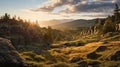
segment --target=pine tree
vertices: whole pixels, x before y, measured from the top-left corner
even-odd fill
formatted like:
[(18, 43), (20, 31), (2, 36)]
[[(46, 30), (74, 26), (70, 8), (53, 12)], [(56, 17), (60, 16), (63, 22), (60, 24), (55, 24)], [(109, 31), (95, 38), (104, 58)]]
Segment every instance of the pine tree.
[(115, 15), (115, 21), (118, 21), (120, 16), (118, 4), (115, 4), (114, 17)]
[(113, 32), (117, 31), (116, 30), (116, 23), (112, 22), (112, 18), (109, 16), (106, 20), (103, 26), (103, 28), (102, 33)]

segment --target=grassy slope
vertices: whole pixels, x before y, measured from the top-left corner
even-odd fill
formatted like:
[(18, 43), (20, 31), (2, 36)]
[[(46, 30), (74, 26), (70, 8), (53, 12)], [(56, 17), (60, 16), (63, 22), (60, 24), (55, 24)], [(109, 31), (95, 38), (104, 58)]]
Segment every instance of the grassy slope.
[[(107, 61), (105, 60), (108, 56), (112, 54), (116, 51), (120, 50), (119, 46), (120, 48), (120, 41), (112, 41), (106, 44), (103, 44), (103, 42), (97, 42), (89, 43), (84, 46), (74, 47), (61, 48), (57, 48), (53, 50), (55, 51), (56, 50), (60, 50), (61, 52), (62, 53), (54, 52), (51, 53), (57, 56), (58, 55), (64, 55), (68, 57), (68, 59), (74, 57), (75, 56), (79, 56), (83, 58), (89, 62), (96, 61), (98, 61), (102, 63), (101, 66), (102, 67), (108, 67), (113, 66), (114, 67), (115, 64), (119, 64), (120, 66), (120, 61)], [(93, 59), (89, 59), (85, 56), (88, 54), (95, 51), (99, 46), (106, 46), (108, 49), (102, 52), (97, 52), (97, 54), (103, 55), (97, 59), (91, 60)], [(107, 64), (110, 63), (112, 64)]]
[[(51, 53), (57, 55), (55, 56), (60, 55), (64, 55), (68, 57), (68, 59), (69, 59), (75, 56), (79, 56), (83, 58), (89, 62), (87, 63), (92, 63), (90, 62), (94, 61), (98, 61), (102, 63), (101, 66), (102, 67), (115, 67), (115, 65), (119, 65), (120, 67), (120, 61), (107, 61), (106, 58), (110, 55), (119, 50), (120, 50), (120, 34), (115, 34), (111, 35), (111, 33), (109, 33), (107, 34), (102, 37), (96, 35), (92, 36), (94, 35), (89, 35), (81, 37), (81, 38), (76, 41), (72, 41), (72, 44), (74, 42), (82, 42), (87, 43), (89, 44), (85, 44), (85, 46), (78, 46), (80, 47), (76, 46), (78, 47), (73, 46), (64, 48), (55, 48), (50, 51), (54, 51)], [(106, 50), (101, 52), (97, 52), (97, 54), (101, 55), (98, 59), (94, 59), (94, 60), (93, 59), (89, 59), (87, 58), (87, 54), (92, 53), (90, 52), (95, 52), (95, 50), (100, 46), (106, 46), (107, 48)], [(108, 41), (108, 43), (104, 44), (104, 42), (105, 42)], [(56, 50), (58, 51), (59, 49), (59, 52), (56, 52)], [(71, 42), (71, 41), (69, 42), (70, 44)], [(92, 43), (89, 43), (90, 41)]]
[(112, 41), (114, 42), (110, 42), (107, 44), (103, 44), (103, 42), (97, 42), (89, 43), (84, 46), (74, 47), (60, 48), (55, 48), (61, 50), (62, 52), (60, 53), (65, 53), (71, 51), (70, 54), (67, 55), (70, 57), (72, 57), (79, 54), (81, 57), (85, 57), (86, 55), (87, 54), (94, 51), (96, 49), (100, 46), (106, 46), (108, 49), (105, 51), (100, 53), (101, 55), (102, 53), (104, 57), (105, 54), (107, 54), (111, 53), (111, 50), (113, 52), (120, 49), (119, 46), (120, 46), (120, 42), (118, 41)]
[[(56, 48), (53, 48), (48, 51), (50, 52), (45, 52), (40, 55), (41, 56), (36, 55), (39, 57), (31, 58), (35, 60), (27, 60), (28, 62), (34, 64), (39, 66), (37, 67), (53, 67), (51, 66), (55, 67), (56, 63), (58, 65), (63, 65), (62, 67), (66, 66), (67, 65), (68, 67), (72, 67), (70, 66), (75, 67), (76, 65), (77, 64), (73, 64), (69, 63), (69, 59), (75, 56), (79, 56), (84, 59), (89, 63), (91, 63), (95, 61), (97, 61), (101, 63), (101, 67), (119, 67), (120, 65), (120, 61), (110, 61), (106, 60), (107, 57), (112, 54), (116, 51), (120, 50), (120, 37), (118, 33), (117, 35), (111, 36), (104, 38), (105, 36), (103, 38), (99, 38), (99, 36), (91, 35), (86, 36), (74, 41), (68, 41), (57, 43), (57, 46)], [(95, 59), (91, 59), (87, 58), (87, 54), (88, 54), (95, 51), (99, 46), (105, 46), (108, 48), (104, 51), (100, 52), (96, 52), (98, 54), (101, 55), (99, 58)], [(64, 44), (64, 43), (68, 42), (66, 43), (72, 43), (74, 45), (75, 43), (82, 42), (86, 44), (83, 46), (72, 46), (62, 47), (60, 46)], [(108, 43), (104, 44), (104, 42), (105, 42), (108, 41)], [(34, 58), (37, 58), (41, 60), (37, 60)], [(55, 47), (56, 45), (56, 44), (54, 45)], [(24, 58), (26, 57), (24, 56), (23, 56)], [(44, 56), (44, 60), (43, 58)], [(43, 65), (45, 66), (42, 66)]]

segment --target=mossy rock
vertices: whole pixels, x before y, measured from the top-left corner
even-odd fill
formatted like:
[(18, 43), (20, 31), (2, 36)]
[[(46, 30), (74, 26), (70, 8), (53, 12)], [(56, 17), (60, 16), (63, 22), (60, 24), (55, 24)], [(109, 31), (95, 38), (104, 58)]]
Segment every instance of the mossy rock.
[(108, 48), (105, 46), (100, 46), (94, 51), (99, 52), (101, 52), (106, 50)]
[(94, 52), (87, 54), (87, 58), (92, 59), (99, 59), (97, 58), (101, 57), (101, 55), (96, 53), (97, 52)]

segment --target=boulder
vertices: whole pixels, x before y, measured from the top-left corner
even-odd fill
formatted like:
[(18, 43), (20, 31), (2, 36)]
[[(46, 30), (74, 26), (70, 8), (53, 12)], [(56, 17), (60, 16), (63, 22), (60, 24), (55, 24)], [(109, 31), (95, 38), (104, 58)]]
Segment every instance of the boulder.
[(77, 43), (76, 46), (84, 46), (86, 44), (82, 43)]
[(99, 46), (96, 50), (96, 52), (101, 52), (106, 50), (108, 48), (105, 46)]
[(77, 56), (74, 57), (70, 59), (70, 63), (75, 63), (79, 65), (76, 67), (88, 67), (88, 65), (86, 61), (84, 61), (84, 59)]
[(100, 67), (100, 65), (101, 63), (97, 61), (92, 61), (87, 65), (90, 67)]
[(23, 60), (19, 54), (13, 46), (10, 41), (10, 40), (2, 38), (0, 38), (0, 67), (27, 67), (27, 65), (24, 60)]
[(77, 46), (75, 47), (80, 46), (84, 46), (84, 43), (80, 43), (72, 42), (73, 43), (68, 43), (62, 44), (67, 47), (73, 46)]
[(69, 60), (71, 64), (72, 63), (75, 63), (79, 61), (82, 61), (84, 59), (77, 56), (76, 56), (74, 57)]
[(58, 53), (61, 53), (61, 50), (57, 49), (53, 50)]
[(97, 52), (92, 52), (88, 54), (87, 53), (87, 58), (94, 59), (96, 59), (100, 57), (102, 55), (95, 53)]
[(71, 46), (71, 44), (69, 43), (65, 43), (62, 45), (67, 46)]
[(120, 51), (116, 51), (116, 52), (109, 56), (108, 59), (108, 60), (119, 61), (120, 61)]
[(84, 61), (81, 61), (77, 62), (78, 66), (79, 67), (88, 67), (88, 66), (87, 62), (83, 60)]
[(101, 42), (104, 44), (108, 44), (110, 42), (105, 41)]

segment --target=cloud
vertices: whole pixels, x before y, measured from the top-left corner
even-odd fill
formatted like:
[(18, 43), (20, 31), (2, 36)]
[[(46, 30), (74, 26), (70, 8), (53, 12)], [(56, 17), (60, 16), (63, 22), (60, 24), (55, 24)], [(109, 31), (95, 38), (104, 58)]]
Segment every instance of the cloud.
[(31, 11), (36, 12), (40, 11), (45, 12), (51, 12), (55, 9), (53, 7), (49, 6), (45, 6), (35, 9), (28, 9)]
[(120, 3), (120, 0), (49, 0), (48, 2), (36, 9), (31, 9), (31, 11), (38, 12), (38, 11), (47, 12), (53, 12), (57, 7), (61, 7), (62, 10), (62, 7), (67, 8), (58, 12), (60, 12), (64, 13), (62, 12), (67, 13), (74, 13), (89, 12), (111, 12), (113, 10), (114, 6), (114, 4), (115, 2)]
[[(66, 11), (73, 12), (105, 12), (111, 9), (111, 7), (112, 9), (114, 5), (111, 3), (107, 3), (109, 2), (105, 3), (107, 2), (103, 3), (93, 2), (89, 3), (91, 2), (86, 3), (82, 2), (84, 3), (79, 3), (75, 5), (71, 5), (69, 8), (68, 7)], [(107, 10), (106, 11), (106, 9), (107, 9)]]

